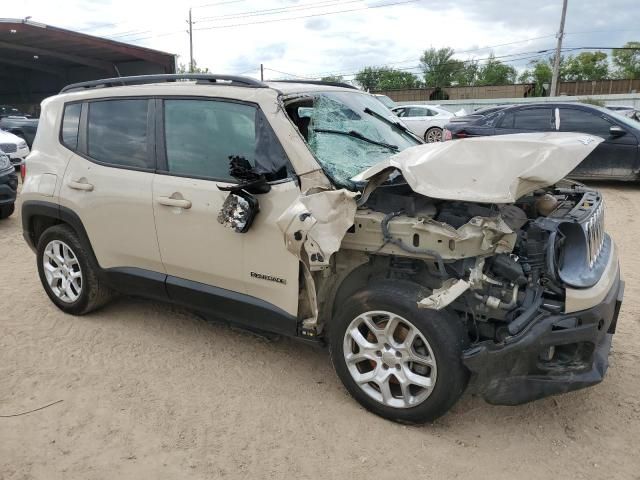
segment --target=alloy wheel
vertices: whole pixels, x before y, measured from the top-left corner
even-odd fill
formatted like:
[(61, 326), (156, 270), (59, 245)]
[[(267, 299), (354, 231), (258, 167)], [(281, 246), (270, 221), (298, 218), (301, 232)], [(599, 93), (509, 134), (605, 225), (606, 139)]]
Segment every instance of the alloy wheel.
[(361, 314), (350, 323), (345, 333), (343, 349), (345, 362), (353, 380), (367, 395), (386, 406), (397, 408), (408, 408), (417, 406), (427, 399), (435, 387), (437, 372), (436, 361), (431, 347), (421, 332), (410, 322), (402, 317), (387, 311), (369, 311)]
[(76, 301), (82, 292), (82, 271), (78, 260), (72, 249), (65, 243), (59, 240), (53, 240), (47, 244), (44, 250), (42, 259), (46, 281), (51, 291), (57, 298), (66, 303), (72, 303)]

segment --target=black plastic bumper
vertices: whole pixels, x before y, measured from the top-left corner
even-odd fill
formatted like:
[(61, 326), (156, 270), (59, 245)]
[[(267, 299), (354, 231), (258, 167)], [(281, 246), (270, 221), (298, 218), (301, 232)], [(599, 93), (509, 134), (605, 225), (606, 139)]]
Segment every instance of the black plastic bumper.
[(619, 277), (601, 304), (589, 309), (569, 314), (553, 315), (532, 323), (526, 330), (500, 344), (489, 341), (473, 346), (464, 353), (463, 362), (472, 373), (471, 389), (482, 396), (488, 403), (506, 405), (517, 405), (548, 396), (592, 386), (602, 381), (608, 367), (608, 359), (612, 338), (615, 331), (624, 289), (624, 282)]
[(15, 202), (17, 194), (18, 179), (13, 167), (8, 170), (0, 173), (0, 205), (11, 204)]

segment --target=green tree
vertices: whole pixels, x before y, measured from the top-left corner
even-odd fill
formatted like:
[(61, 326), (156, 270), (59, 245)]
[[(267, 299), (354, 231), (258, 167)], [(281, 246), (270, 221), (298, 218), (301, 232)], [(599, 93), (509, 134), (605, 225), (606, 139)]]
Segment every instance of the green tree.
[(564, 79), (571, 81), (598, 80), (609, 78), (609, 70), (608, 55), (600, 51), (594, 52), (583, 52), (575, 56), (569, 56), (566, 60), (564, 66)]
[(485, 64), (479, 69), (477, 81), (477, 85), (506, 85), (515, 83), (517, 75), (517, 72), (514, 67), (507, 65), (496, 59), (493, 53), (491, 53)]
[(477, 60), (474, 59), (464, 62), (460, 69), (456, 71), (453, 75), (452, 83), (458, 86), (469, 86), (476, 85), (478, 80), (478, 76), (480, 71), (480, 66)]
[[(524, 71), (520, 76), (518, 80), (522, 83), (534, 83), (535, 85), (534, 96), (544, 96), (546, 93), (543, 86), (545, 83), (550, 84), (551, 82), (553, 67), (553, 56), (546, 59), (542, 59), (530, 62), (530, 68)], [(560, 73), (560, 80), (563, 80), (564, 60), (565, 59), (561, 58)]]
[(465, 63), (459, 60), (453, 59), (454, 50), (449, 47), (438, 49), (432, 48), (425, 50), (420, 59), (420, 65), (423, 72), (425, 86), (430, 87), (445, 87), (450, 85), (460, 78), (461, 72), (464, 68)]
[(387, 90), (411, 88), (415, 88), (420, 86), (418, 78), (410, 72), (406, 72), (386, 67), (367, 67), (356, 74), (355, 80), (363, 89), (372, 91)]
[(344, 83), (344, 77), (340, 75), (329, 75), (321, 78), (321, 81), (328, 82), (340, 83)]
[(193, 72), (190, 72), (189, 66), (188, 62), (187, 64), (180, 63), (177, 69), (177, 73), (209, 73), (209, 71), (208, 67), (202, 68), (197, 66), (197, 63), (195, 58), (193, 62), (194, 66)]
[(640, 42), (635, 41), (625, 43), (624, 47), (632, 50), (628, 50), (614, 49), (612, 53), (612, 59), (613, 63), (616, 67), (615, 73), (618, 78), (629, 79), (636, 79), (640, 78)]

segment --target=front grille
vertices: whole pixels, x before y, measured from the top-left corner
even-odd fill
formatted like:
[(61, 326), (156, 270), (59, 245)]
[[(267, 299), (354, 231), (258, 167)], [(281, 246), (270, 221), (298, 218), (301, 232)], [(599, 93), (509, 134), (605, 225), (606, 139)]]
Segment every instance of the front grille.
[(604, 217), (604, 203), (600, 202), (593, 213), (588, 219), (584, 225), (586, 235), (588, 244), (587, 252), (588, 258), (589, 268), (593, 268), (593, 267), (601, 252), (605, 240)]
[(3, 143), (1, 144), (0, 145), (0, 151), (4, 152), (5, 153), (15, 153), (17, 150), (17, 144), (9, 143)]

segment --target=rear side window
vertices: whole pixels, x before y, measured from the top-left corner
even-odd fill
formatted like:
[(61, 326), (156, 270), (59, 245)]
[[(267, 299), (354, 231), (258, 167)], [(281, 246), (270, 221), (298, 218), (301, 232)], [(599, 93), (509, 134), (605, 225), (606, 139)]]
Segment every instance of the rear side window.
[(552, 108), (527, 108), (529, 109), (520, 110), (513, 112), (507, 112), (504, 116), (503, 120), (500, 126), (502, 128), (511, 128), (520, 130), (543, 131), (549, 131), (553, 130), (553, 123)]
[(285, 153), (261, 111), (254, 106), (238, 103), (213, 100), (171, 99), (164, 101), (164, 120), (167, 166), (168, 172), (183, 176), (202, 177), (234, 183), (238, 181), (230, 175), (229, 164), (231, 157), (241, 157), (247, 160), (257, 173), (264, 173), (269, 181), (287, 178), (289, 162)]
[(140, 168), (153, 168), (148, 153), (148, 99), (125, 99), (119, 100), (96, 101), (89, 103), (87, 137), (87, 155), (96, 161), (117, 166)]
[(69, 104), (65, 106), (63, 116), (61, 137), (63, 144), (72, 150), (76, 150), (78, 146), (78, 138), (79, 124), (81, 108), (81, 103)]

